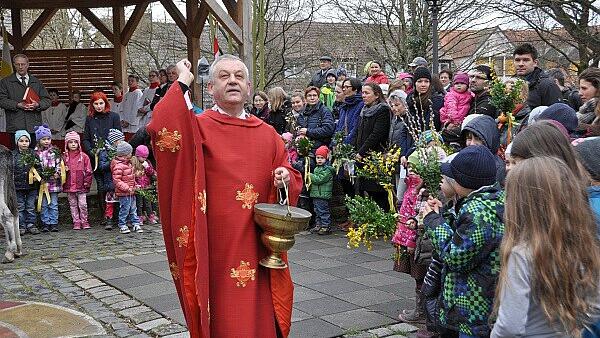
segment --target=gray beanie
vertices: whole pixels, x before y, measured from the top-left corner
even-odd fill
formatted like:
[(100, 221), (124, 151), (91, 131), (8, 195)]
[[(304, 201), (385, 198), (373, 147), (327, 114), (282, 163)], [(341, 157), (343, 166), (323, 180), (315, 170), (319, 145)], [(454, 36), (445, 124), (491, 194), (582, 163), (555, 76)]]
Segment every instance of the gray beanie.
[(133, 150), (131, 145), (129, 143), (125, 142), (121, 142), (117, 145), (116, 150), (116, 155), (119, 156), (131, 155)]
[(580, 144), (579, 142), (575, 147), (575, 149), (578, 154), (582, 164), (588, 172), (594, 181), (600, 181), (600, 137), (592, 137), (584, 139)]

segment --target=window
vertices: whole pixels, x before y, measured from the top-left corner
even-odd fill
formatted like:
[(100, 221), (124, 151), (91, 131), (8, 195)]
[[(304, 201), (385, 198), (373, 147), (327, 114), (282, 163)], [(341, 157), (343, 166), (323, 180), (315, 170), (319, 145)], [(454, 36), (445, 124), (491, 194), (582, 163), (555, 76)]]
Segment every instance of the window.
[(357, 58), (353, 57), (347, 57), (345, 58), (341, 58), (339, 59), (338, 68), (341, 67), (345, 68), (347, 73), (347, 77), (356, 77), (357, 75), (357, 67), (358, 61), (357, 63)]

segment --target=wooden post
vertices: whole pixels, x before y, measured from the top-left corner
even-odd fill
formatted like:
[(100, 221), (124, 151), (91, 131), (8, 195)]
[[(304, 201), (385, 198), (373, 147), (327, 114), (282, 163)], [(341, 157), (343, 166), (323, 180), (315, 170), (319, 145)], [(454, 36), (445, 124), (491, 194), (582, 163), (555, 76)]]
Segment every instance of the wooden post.
[(242, 59), (245, 63), (248, 68), (249, 72), (249, 80), (253, 79), (254, 70), (253, 65), (252, 38), (252, 4), (251, 0), (238, 0), (237, 5), (238, 5), (237, 16), (242, 16), (242, 26), (241, 24), (243, 41), (240, 47), (240, 55)]
[(12, 32), (13, 40), (13, 45), (14, 49), (13, 53), (16, 54), (22, 53), (24, 48), (23, 44), (22, 19), (22, 9), (11, 9)]
[(194, 80), (190, 87), (193, 95), (193, 101), (198, 104), (200, 102), (202, 95), (200, 86), (198, 82), (198, 74), (197, 69), (200, 56), (200, 35), (201, 29), (198, 27), (194, 27), (196, 16), (200, 15), (199, 6), (199, 0), (186, 0), (186, 22), (187, 30), (186, 34), (187, 40), (187, 45), (188, 59), (191, 64), (191, 70), (194, 76)]
[(123, 85), (123, 90), (126, 91), (127, 78), (126, 75), (127, 70), (126, 61), (126, 45), (123, 44), (122, 37), (122, 32), (125, 25), (125, 18), (124, 7), (113, 7), (113, 35), (114, 57), (114, 75), (115, 81), (121, 82)]

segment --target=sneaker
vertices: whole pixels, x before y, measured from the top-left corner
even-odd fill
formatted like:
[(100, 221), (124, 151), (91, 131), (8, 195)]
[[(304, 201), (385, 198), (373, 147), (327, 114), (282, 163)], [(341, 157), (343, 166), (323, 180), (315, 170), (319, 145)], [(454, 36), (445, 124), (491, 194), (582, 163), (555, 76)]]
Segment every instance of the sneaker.
[(319, 235), (326, 235), (331, 234), (331, 232), (330, 227), (321, 227), (318, 232)]
[(140, 215), (138, 216), (140, 223), (144, 224), (145, 222), (146, 224), (147, 219), (146, 216), (142, 215)]
[(30, 233), (34, 235), (36, 235), (40, 233), (40, 232), (37, 227), (36, 228), (33, 224), (29, 224), (27, 230)]
[(131, 232), (129, 228), (126, 226), (124, 226), (120, 228), (120, 233), (123, 234), (127, 234)]
[(77, 222), (75, 224), (74, 222), (73, 229), (74, 230), (80, 230), (81, 228), (81, 223)]
[(148, 218), (148, 222), (153, 225), (158, 224), (158, 219), (154, 213), (152, 213)]
[(50, 230), (49, 226), (47, 224), (43, 224), (42, 228), (42, 232), (49, 232)]
[(88, 222), (84, 222), (82, 226), (83, 229), (90, 229), (91, 227), (89, 223)]
[(319, 225), (315, 225), (313, 228), (309, 229), (309, 232), (312, 234), (318, 233), (320, 231), (321, 227)]
[(19, 228), (19, 232), (22, 237), (27, 231), (25, 228)]
[(133, 227), (133, 231), (135, 231), (137, 233), (143, 233), (143, 228), (142, 230), (141, 225), (137, 224), (136, 223)]

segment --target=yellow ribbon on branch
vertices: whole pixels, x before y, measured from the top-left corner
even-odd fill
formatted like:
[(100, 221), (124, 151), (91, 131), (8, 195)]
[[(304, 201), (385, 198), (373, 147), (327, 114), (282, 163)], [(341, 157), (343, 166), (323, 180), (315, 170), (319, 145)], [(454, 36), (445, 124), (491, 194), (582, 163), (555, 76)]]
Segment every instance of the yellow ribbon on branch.
[(94, 153), (94, 159), (95, 165), (93, 171), (95, 172), (97, 170), (98, 166), (98, 153), (96, 150)]
[(396, 212), (395, 207), (395, 202), (393, 190), (393, 184), (389, 183), (387, 183), (382, 185), (388, 194), (388, 201), (390, 209), (391, 212), (394, 213)]
[(51, 203), (51, 199), (48, 184), (47, 182), (43, 181), (40, 186), (38, 194), (37, 211), (40, 212), (41, 210), (43, 197), (45, 196), (47, 200), (48, 205), (49, 204)]
[(42, 180), (41, 177), (37, 171), (33, 166), (29, 171), (28, 176), (28, 182), (30, 185), (34, 183), (34, 180), (38, 181), (38, 182)]
[(312, 183), (311, 177), (310, 174), (310, 157), (306, 155), (305, 160), (304, 177), (306, 189), (309, 190)]

